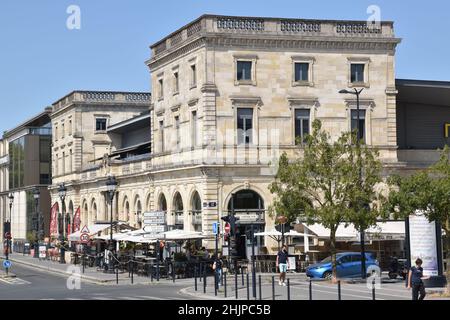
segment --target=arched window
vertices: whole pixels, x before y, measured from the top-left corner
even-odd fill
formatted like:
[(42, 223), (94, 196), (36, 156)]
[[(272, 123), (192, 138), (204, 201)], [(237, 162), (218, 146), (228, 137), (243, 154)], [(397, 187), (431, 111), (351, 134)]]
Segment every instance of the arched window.
[(178, 228), (182, 229), (184, 225), (184, 212), (183, 201), (180, 193), (178, 192), (177, 192), (174, 197), (173, 202), (173, 210), (172, 214), (176, 215), (175, 216), (175, 224), (176, 228)]
[(161, 194), (158, 201), (158, 210), (161, 211), (167, 211), (167, 203), (166, 198), (164, 194)]
[(135, 207), (135, 221), (137, 222), (137, 226), (140, 228), (142, 227), (142, 208), (140, 200), (137, 200)]
[(193, 226), (195, 231), (200, 232), (202, 232), (202, 205), (200, 196), (198, 192), (195, 192), (192, 198), (191, 205), (192, 220)]

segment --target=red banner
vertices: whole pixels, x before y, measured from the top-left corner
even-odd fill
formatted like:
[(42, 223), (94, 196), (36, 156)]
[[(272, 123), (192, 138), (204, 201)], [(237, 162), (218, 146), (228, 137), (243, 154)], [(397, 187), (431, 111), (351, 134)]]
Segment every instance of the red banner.
[(76, 232), (80, 230), (81, 224), (81, 211), (79, 206), (75, 213), (73, 220), (73, 232)]
[(57, 202), (52, 206), (51, 211), (50, 230), (50, 234), (51, 236), (55, 236), (58, 235), (58, 214), (59, 206)]

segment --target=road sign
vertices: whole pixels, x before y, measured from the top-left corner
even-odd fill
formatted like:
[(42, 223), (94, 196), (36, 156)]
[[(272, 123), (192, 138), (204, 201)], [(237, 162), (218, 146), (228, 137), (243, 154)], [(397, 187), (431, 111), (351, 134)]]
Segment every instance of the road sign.
[(7, 232), (5, 234), (5, 238), (7, 239), (11, 239), (11, 233)]
[(87, 233), (82, 233), (80, 236), (80, 242), (84, 244), (87, 244), (89, 242), (90, 238), (89, 234)]
[(212, 226), (213, 228), (213, 234), (218, 234), (219, 230), (219, 224), (218, 222), (214, 222)]
[(231, 230), (231, 225), (228, 223), (226, 223), (224, 229), (225, 233), (229, 234)]
[(88, 228), (86, 225), (82, 228), (81, 233), (85, 233), (89, 234), (90, 233)]
[(46, 246), (39, 246), (39, 258), (41, 259), (45, 259), (46, 257), (47, 250)]
[(143, 220), (143, 224), (146, 225), (164, 224), (165, 222), (165, 217), (154, 217), (150, 218), (146, 218)]
[(6, 269), (12, 268), (11, 267), (12, 265), (11, 261), (7, 260), (6, 259), (3, 263), (3, 267)]
[(147, 233), (161, 233), (166, 231), (165, 225), (147, 225), (142, 229)]
[(152, 212), (145, 212), (143, 215), (144, 218), (150, 218), (161, 217), (165, 217), (166, 213), (163, 211), (154, 211)]

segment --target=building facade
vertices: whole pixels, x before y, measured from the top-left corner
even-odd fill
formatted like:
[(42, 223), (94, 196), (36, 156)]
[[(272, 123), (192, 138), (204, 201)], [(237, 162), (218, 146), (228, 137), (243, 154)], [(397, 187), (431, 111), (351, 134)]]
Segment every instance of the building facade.
[[(109, 174), (118, 174), (110, 168), (116, 168), (114, 157), (121, 157), (132, 154), (137, 155), (147, 152), (149, 144), (141, 143), (149, 133), (150, 120), (149, 118), (150, 94), (137, 92), (109, 92), (75, 91), (54, 103), (51, 118), (53, 133), (53, 140), (52, 151), (53, 183), (50, 187), (51, 201), (52, 205), (58, 203), (59, 213), (63, 210), (73, 222), (74, 213), (80, 208), (81, 225), (89, 225), (97, 222), (109, 220), (108, 199), (106, 193), (105, 182)], [(147, 127), (147, 132), (123, 132), (123, 122), (138, 117), (138, 126)], [(116, 196), (114, 210), (115, 220), (129, 220), (118, 208), (117, 202), (123, 200)], [(67, 194), (63, 204), (58, 194), (58, 186), (63, 183), (67, 186)], [(135, 179), (136, 189), (145, 188), (145, 183), (139, 185)]]
[[(24, 243), (29, 242), (33, 237), (33, 232), (36, 228), (34, 224), (37, 210), (42, 214), (44, 221), (44, 236), (49, 236), (50, 195), (49, 197), (48, 186), (51, 182), (51, 150), (52, 134), (50, 118), (51, 108), (46, 108), (46, 110), (13, 129), (4, 133), (1, 143), (0, 172), (0, 211), (2, 224), (7, 221), (11, 222), (11, 232), (14, 251), (22, 251)], [(36, 188), (40, 191), (40, 197), (37, 209), (33, 193)], [(10, 194), (13, 198), (10, 213)]]
[[(150, 210), (166, 210), (169, 223), (190, 230), (195, 229), (196, 216), (201, 215), (201, 231), (212, 232), (212, 223), (218, 221), (232, 208), (231, 200), (234, 193), (234, 208), (240, 217), (238, 246), (241, 257), (246, 255), (247, 232), (251, 223), (261, 230), (273, 229), (275, 223), (266, 212), (273, 199), (268, 189), (276, 171), (276, 160), (283, 151), (292, 156), (302, 154), (302, 138), (311, 131), (311, 123), (318, 118), (333, 138), (356, 127), (356, 98), (339, 94), (340, 89), (364, 88), (360, 114), (363, 137), (366, 143), (377, 148), (386, 167), (399, 166), (397, 155), (395, 59), (395, 49), (400, 40), (394, 36), (393, 22), (382, 22), (377, 28), (369, 28), (366, 22), (352, 21), (330, 21), (216, 16), (207, 15), (201, 17), (151, 46), (153, 56), (146, 62), (151, 71), (152, 97), (151, 117), (152, 125), (152, 157), (150, 163)], [(265, 245), (269, 251), (277, 250), (272, 242)], [(211, 249), (215, 243), (205, 241)]]

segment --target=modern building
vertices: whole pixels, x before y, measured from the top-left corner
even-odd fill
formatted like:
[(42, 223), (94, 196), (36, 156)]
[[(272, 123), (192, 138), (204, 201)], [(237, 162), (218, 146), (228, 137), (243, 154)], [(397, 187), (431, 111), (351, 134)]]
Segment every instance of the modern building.
[[(52, 134), (50, 118), (51, 108), (47, 108), (42, 112), (18, 126), (4, 133), (1, 142), (0, 153), (0, 213), (2, 222), (10, 221), (13, 246), (13, 250), (18, 251), (22, 250), (24, 243), (29, 242), (33, 237), (34, 225), (33, 221), (36, 217), (36, 204), (33, 193), (36, 188), (40, 191), (40, 196), (38, 208), (44, 219), (44, 236), (49, 236), (50, 195), (47, 188), (51, 183), (51, 152)], [(13, 198), (11, 212), (9, 212), (10, 194)]]
[[(86, 225), (109, 220), (108, 200), (105, 183), (109, 174), (118, 174), (116, 162), (123, 163), (124, 158), (131, 158), (142, 159), (148, 157), (150, 150), (149, 138), (150, 134), (150, 94), (137, 92), (110, 92), (74, 91), (53, 104), (51, 119), (53, 130), (52, 161), (53, 173), (53, 182), (50, 188), (52, 204), (58, 203), (59, 213), (63, 210), (72, 220), (75, 212), (80, 208), (81, 224)], [(126, 213), (119, 210), (118, 203), (124, 199), (119, 196), (115, 198), (114, 212), (115, 220), (122, 220), (129, 221), (131, 210)], [(58, 193), (58, 186), (64, 182), (68, 192), (64, 202), (64, 208)], [(134, 180), (136, 189), (144, 188), (146, 180), (145, 174), (142, 179), (142, 184), (138, 185), (138, 179)], [(127, 164), (118, 168), (126, 173)], [(137, 215), (132, 216), (137, 218), (132, 224), (138, 224)]]

